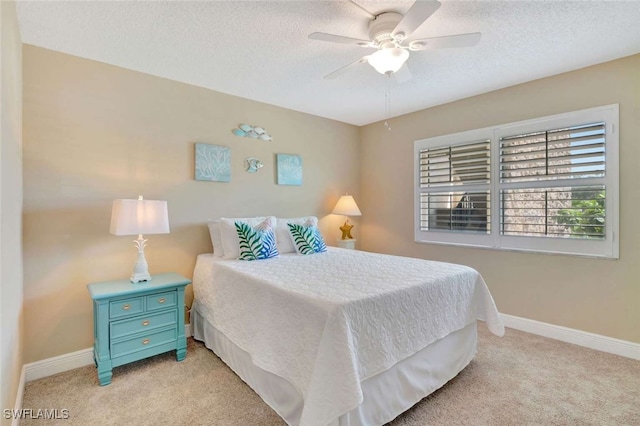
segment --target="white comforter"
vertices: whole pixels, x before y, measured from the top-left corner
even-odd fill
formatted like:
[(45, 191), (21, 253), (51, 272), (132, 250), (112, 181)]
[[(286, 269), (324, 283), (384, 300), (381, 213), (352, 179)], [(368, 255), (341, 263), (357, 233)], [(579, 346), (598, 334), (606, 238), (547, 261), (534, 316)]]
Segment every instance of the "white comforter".
[(503, 335), (504, 329), (492, 298), (480, 274), (472, 268), (452, 264), (334, 248), (330, 248), (328, 252), (309, 256), (289, 255), (262, 261), (219, 260), (210, 255), (199, 255), (193, 278), (194, 292), (201, 314), (240, 348), (249, 353), (256, 366), (287, 379), (299, 391), (305, 401), (300, 425), (325, 425), (362, 403), (361, 381), (385, 370), (437, 340), (479, 319), (485, 320), (490, 331), (497, 335)]

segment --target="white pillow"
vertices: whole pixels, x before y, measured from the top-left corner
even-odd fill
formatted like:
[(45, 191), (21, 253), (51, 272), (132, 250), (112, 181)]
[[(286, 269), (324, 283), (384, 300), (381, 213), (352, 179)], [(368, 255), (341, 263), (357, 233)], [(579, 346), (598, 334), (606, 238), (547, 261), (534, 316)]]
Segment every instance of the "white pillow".
[(223, 251), (223, 258), (228, 259), (236, 259), (240, 256), (239, 247), (239, 239), (235, 225), (235, 221), (247, 223), (249, 226), (254, 227), (265, 221), (270, 221), (269, 224), (272, 228), (276, 228), (276, 219), (273, 215), (268, 217), (242, 218), (221, 218), (219, 223), (220, 227)]
[(223, 249), (221, 232), (220, 227), (220, 220), (213, 220), (208, 222), (208, 226), (214, 252), (214, 257), (222, 258), (224, 254)]
[(288, 227), (289, 223), (300, 225), (304, 225), (309, 220), (312, 226), (317, 226), (318, 222), (317, 217), (313, 216), (306, 216), (308, 217), (288, 218), (277, 218), (276, 231), (276, 241), (279, 254), (288, 253), (296, 253), (296, 249)]

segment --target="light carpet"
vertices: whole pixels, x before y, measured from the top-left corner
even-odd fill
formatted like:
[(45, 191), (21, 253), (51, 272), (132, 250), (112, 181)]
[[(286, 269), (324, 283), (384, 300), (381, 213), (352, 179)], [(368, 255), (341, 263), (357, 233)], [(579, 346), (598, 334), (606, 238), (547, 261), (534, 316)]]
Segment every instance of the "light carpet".
[[(394, 426), (425, 425), (640, 425), (640, 362), (601, 352), (509, 329), (502, 339), (490, 334), (480, 322), (478, 355), (458, 376), (390, 423)], [(98, 387), (95, 367), (88, 366), (27, 383), (22, 408), (69, 410), (69, 420), (23, 420), (20, 425), (38, 425), (47, 424), (80, 425), (284, 425), (283, 421), (217, 357), (200, 342), (189, 339), (187, 359), (176, 363), (173, 352), (114, 369), (112, 384)]]

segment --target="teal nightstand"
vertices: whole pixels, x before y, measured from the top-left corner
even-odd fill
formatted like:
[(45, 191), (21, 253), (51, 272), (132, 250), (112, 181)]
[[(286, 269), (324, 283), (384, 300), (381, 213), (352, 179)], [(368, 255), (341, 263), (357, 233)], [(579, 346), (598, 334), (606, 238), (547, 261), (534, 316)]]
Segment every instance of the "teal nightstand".
[(132, 283), (127, 279), (88, 284), (88, 290), (93, 300), (94, 322), (94, 358), (97, 368), (100, 385), (107, 385), (111, 382), (112, 368), (172, 350), (176, 350), (176, 359), (181, 362), (186, 356), (186, 343), (184, 317), (184, 289), (191, 281), (176, 273), (154, 275), (151, 281)]

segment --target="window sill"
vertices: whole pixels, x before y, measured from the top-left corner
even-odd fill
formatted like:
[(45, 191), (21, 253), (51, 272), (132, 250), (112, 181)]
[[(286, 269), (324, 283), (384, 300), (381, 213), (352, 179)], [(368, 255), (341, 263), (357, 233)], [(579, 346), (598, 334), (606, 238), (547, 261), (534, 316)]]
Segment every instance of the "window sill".
[(502, 247), (496, 247), (483, 245), (459, 243), (436, 241), (418, 240), (414, 240), (415, 243), (427, 245), (435, 245), (456, 247), (463, 248), (476, 249), (491, 250), (503, 252), (508, 252), (532, 254), (557, 256), (559, 255), (592, 259), (597, 259), (614, 261), (619, 259), (619, 256), (612, 256), (601, 254), (590, 254), (566, 252), (520, 248)]

